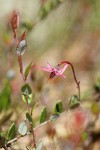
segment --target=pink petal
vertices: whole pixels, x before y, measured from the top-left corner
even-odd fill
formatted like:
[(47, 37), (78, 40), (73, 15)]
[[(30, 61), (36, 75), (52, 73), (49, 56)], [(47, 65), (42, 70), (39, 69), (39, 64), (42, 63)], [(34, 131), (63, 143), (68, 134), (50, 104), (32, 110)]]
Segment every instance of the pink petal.
[(61, 77), (65, 78), (67, 77), (63, 74), (56, 73), (57, 76), (61, 76)]
[(49, 72), (52, 72), (52, 70), (48, 68), (42, 66), (38, 66), (39, 69)]
[(66, 69), (68, 66), (68, 64), (64, 65), (64, 66), (59, 72), (60, 74), (64, 74), (63, 73)]
[(49, 69), (52, 69), (52, 67), (47, 61), (47, 65)]

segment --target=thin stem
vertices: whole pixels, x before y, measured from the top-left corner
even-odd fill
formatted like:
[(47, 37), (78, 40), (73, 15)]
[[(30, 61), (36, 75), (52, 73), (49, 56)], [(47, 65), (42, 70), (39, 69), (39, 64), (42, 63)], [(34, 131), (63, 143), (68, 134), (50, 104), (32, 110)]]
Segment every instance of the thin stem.
[(18, 60), (20, 68), (20, 72), (22, 75), (23, 80), (25, 80), (25, 77), (23, 71), (23, 67), (22, 56), (20, 54), (18, 57)]
[(77, 85), (79, 98), (80, 101), (80, 82), (79, 80), (78, 82), (76, 77), (74, 68), (71, 62), (67, 61), (63, 61), (57, 65), (59, 66), (63, 64), (67, 64), (71, 66), (74, 78), (75, 81)]
[[(28, 135), (33, 134), (33, 131), (35, 133), (38, 129), (46, 125), (49, 125), (47, 124), (53, 121), (49, 120), (47, 121), (46, 121), (41, 124), (40, 124), (36, 127), (32, 129), (32, 131), (27, 133), (26, 135), (22, 136), (20, 135), (11, 140), (7, 142), (7, 146), (8, 145), (17, 141), (19, 140), (17, 139), (21, 139), (19, 138), (24, 137)], [(61, 113), (60, 116), (61, 116), (65, 115), (63, 114), (67, 112), (65, 111)], [(31, 134), (31, 132), (32, 132), (32, 133)]]
[[(13, 139), (7, 142), (7, 145), (11, 145), (10, 144), (15, 142), (19, 140), (17, 139), (21, 139), (19, 138), (24, 137), (31, 134), (31, 132), (28, 132), (26, 135), (22, 136), (21, 135), (16, 137)], [(33, 129), (32, 130), (32, 135), (33, 133), (34, 132), (43, 126), (49, 124), (47, 123), (51, 121), (47, 121), (43, 123)]]
[(18, 45), (18, 40), (17, 35), (18, 34), (14, 33), (14, 36), (16, 44), (16, 49)]
[[(35, 149), (36, 147), (35, 134), (34, 133), (33, 126), (29, 121), (32, 132), (33, 139)], [(31, 115), (30, 107), (28, 101), (28, 97), (26, 95), (26, 98), (27, 108), (30, 115)]]

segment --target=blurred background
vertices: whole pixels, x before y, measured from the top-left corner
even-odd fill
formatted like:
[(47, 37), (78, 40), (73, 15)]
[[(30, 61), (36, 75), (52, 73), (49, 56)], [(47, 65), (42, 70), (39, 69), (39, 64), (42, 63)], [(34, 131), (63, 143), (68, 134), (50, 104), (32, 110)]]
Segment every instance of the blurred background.
[[(81, 98), (83, 106), (90, 109), (92, 104), (96, 101), (97, 106), (99, 105), (100, 95), (100, 0), (27, 0), (29, 1), (21, 0), (0, 0), (0, 63), (0, 130), (6, 131), (12, 122), (15, 121), (17, 126), (21, 120), (25, 117), (26, 108), (26, 104), (22, 101), (20, 89), (24, 82), (21, 75), (19, 71), (19, 66), (16, 54), (15, 42), (14, 40), (10, 22), (11, 18), (11, 13), (15, 10), (20, 13), (20, 24), (18, 30), (18, 36), (19, 42), (23, 32), (27, 29), (27, 34), (26, 38), (27, 44), (27, 49), (23, 57), (23, 61), (24, 69), (32, 62), (37, 65), (46, 66), (48, 61), (52, 66), (56, 66), (60, 61), (67, 60), (73, 63), (77, 78), (80, 82), (81, 90)], [(32, 105), (34, 105), (34, 101), (38, 101), (39, 105), (35, 110), (33, 118), (36, 119), (36, 126), (38, 123), (38, 119), (40, 110), (44, 104), (48, 109), (48, 115), (52, 112), (55, 105), (57, 101), (61, 99), (63, 103), (64, 110), (66, 110), (68, 106), (68, 101), (69, 97), (76, 93), (77, 96), (77, 91), (76, 84), (73, 78), (72, 70), (69, 66), (64, 73), (67, 78), (65, 79), (57, 77), (50, 81), (48, 81), (49, 74), (46, 72), (37, 69), (32, 71), (28, 77), (28, 81), (32, 88), (33, 92), (33, 101)], [(99, 142), (92, 143), (91, 149), (96, 150), (100, 150), (100, 135), (99, 136)], [(85, 147), (81, 146), (76, 149), (83, 150)], [(21, 147), (20, 142), (17, 146)], [(100, 128), (97, 132), (100, 134)], [(99, 126), (100, 124), (100, 117), (99, 119)]]

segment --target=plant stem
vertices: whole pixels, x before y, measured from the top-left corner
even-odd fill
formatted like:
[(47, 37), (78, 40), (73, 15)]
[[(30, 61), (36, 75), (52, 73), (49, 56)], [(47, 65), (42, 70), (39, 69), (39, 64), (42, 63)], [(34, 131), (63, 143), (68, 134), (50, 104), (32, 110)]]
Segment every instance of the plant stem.
[(74, 68), (71, 62), (67, 61), (63, 61), (59, 63), (58, 66), (62, 65), (63, 64), (67, 64), (71, 66), (74, 78), (75, 81), (77, 85), (79, 98), (80, 101), (80, 82), (79, 80), (78, 82), (76, 77)]
[(18, 60), (20, 68), (20, 72), (22, 75), (23, 80), (25, 81), (25, 77), (23, 72), (23, 68), (22, 57), (20, 54), (18, 57)]
[[(11, 140), (7, 142), (7, 145), (11, 145), (10, 144), (15, 142), (22, 137), (26, 136), (31, 134), (31, 132), (28, 132), (26, 135), (22, 136), (20, 135)], [(51, 121), (47, 121), (43, 123), (33, 129), (32, 130), (32, 135), (33, 133), (34, 132), (43, 126), (47, 124), (49, 124), (47, 123)], [(36, 144), (35, 143), (35, 145), (36, 145)]]
[[(33, 139), (34, 145), (35, 149), (36, 147), (35, 134), (34, 135), (33, 125), (29, 122), (32, 132)], [(27, 108), (30, 115), (31, 115), (30, 107), (28, 101), (28, 97), (26, 95), (26, 98)]]
[[(24, 136), (19, 135), (13, 139), (7, 142), (7, 145), (10, 145), (12, 143), (16, 142), (17, 140), (20, 139), (21, 137), (24, 137), (31, 134), (33, 134), (33, 132), (35, 133), (40, 128), (46, 125), (48, 125), (48, 123), (53, 122), (51, 120), (49, 120), (42, 123), (42, 124), (39, 124), (38, 126), (32, 129), (32, 131), (31, 132), (29, 132), (25, 135)], [(63, 114), (67, 112), (65, 111), (60, 114), (61, 117)], [(32, 133), (31, 133), (32, 132)]]

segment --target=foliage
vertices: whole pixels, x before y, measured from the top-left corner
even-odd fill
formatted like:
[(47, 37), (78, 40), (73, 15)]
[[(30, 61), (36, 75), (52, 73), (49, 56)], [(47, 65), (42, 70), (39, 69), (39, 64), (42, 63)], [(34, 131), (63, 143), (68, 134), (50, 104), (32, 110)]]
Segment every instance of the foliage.
[[(14, 10), (11, 15), (10, 22), (10, 27), (7, 22), (7, 29), (3, 32), (8, 32), (3, 35), (4, 40), (6, 44), (6, 48), (3, 49), (8, 52), (7, 61), (8, 63), (6, 67), (9, 68), (9, 65), (15, 65), (12, 60), (12, 58), (16, 60), (15, 57), (17, 57), (19, 65), (20, 73), (22, 79), (16, 82), (17, 78), (15, 78), (16, 74), (11, 75), (11, 79), (9, 76), (9, 69), (7, 76), (8, 80), (4, 82), (1, 81), (1, 86), (4, 85), (0, 92), (0, 148), (8, 149), (12, 149), (19, 139), (22, 138), (23, 140), (21, 143), (23, 147), (23, 143), (27, 150), (37, 150), (48, 149), (49, 146), (52, 149), (61, 149), (61, 144), (57, 144), (59, 140), (64, 141), (66, 146), (65, 145), (64, 149), (68, 149), (70, 144), (74, 150), (78, 144), (80, 150), (83, 147), (87, 149), (91, 149), (91, 145), (99, 140), (100, 129), (98, 124), (99, 124), (100, 106), (99, 102), (100, 98), (100, 77), (95, 81), (89, 96), (82, 99), (80, 84), (82, 86), (77, 78), (76, 70), (72, 62), (65, 60), (58, 62), (54, 67), (47, 62), (47, 68), (38, 64), (37, 58), (41, 58), (43, 55), (34, 56), (35, 60), (30, 62), (27, 55), (30, 51), (26, 49), (31, 46), (29, 36), (26, 40), (26, 32), (28, 36), (37, 24), (44, 21), (54, 9), (58, 8), (63, 1), (64, 0), (41, 0), (40, 6), (38, 12), (37, 19), (33, 21), (29, 20), (24, 23), (23, 19), (20, 21), (21, 16), (20, 12)], [(82, 15), (89, 11), (90, 7), (93, 9), (95, 5), (99, 4), (98, 0), (94, 1), (96, 2), (88, 0), (87, 2), (78, 2), (81, 8), (81, 15)], [(68, 80), (69, 75), (66, 76), (65, 71), (69, 69), (66, 68), (71, 68), (71, 69), (76, 86), (77, 94), (72, 94), (74, 91), (72, 86), (73, 81), (67, 83), (67, 89), (62, 90), (63, 86), (63, 81)], [(93, 58), (93, 52), (90, 57), (86, 52), (85, 57), (89, 57), (85, 63), (85, 61), (82, 69), (80, 63), (80, 72), (83, 70), (88, 69), (92, 70), (94, 67), (93, 63), (97, 60)], [(44, 78), (47, 76), (39, 74), (38, 69), (45, 71), (49, 73), (49, 79), (48, 81), (52, 80), (54, 86), (52, 89), (51, 87), (52, 93), (48, 94), (48, 86), (53, 87), (49, 84), (50, 82), (45, 82)], [(53, 100), (58, 100), (54, 107), (54, 104), (52, 98), (55, 94), (56, 88), (60, 91), (57, 95), (58, 97), (60, 92), (63, 97), (59, 97), (63, 100), (56, 99), (54, 98)], [(76, 32), (78, 27), (77, 22), (82, 22), (78, 17), (77, 19), (78, 21), (70, 27)], [(55, 60), (55, 54), (59, 52), (55, 50), (53, 53), (54, 63), (59, 60)], [(98, 6), (93, 16), (99, 16)], [(97, 23), (97, 17), (89, 19), (89, 22), (93, 22), (94, 19)], [(24, 142), (24, 137), (27, 137), (28, 145)], [(12, 49), (16, 50), (16, 56), (14, 56)], [(25, 59), (26, 57), (28, 65), (25, 65), (24, 57)], [(12, 28), (13, 38), (10, 30), (8, 30)], [(65, 55), (61, 55), (63, 59), (66, 58)], [(79, 74), (78, 78), (83, 79), (84, 77), (80, 78), (80, 73)], [(44, 85), (44, 83), (46, 83), (46, 91)], [(71, 92), (71, 94), (69, 101), (68, 98)], [(77, 59), (77, 53), (74, 57)], [(61, 79), (56, 79), (60, 77), (64, 77)], [(52, 108), (48, 108), (52, 106), (54, 109), (53, 111)], [(23, 100), (21, 102), (21, 95)], [(49, 57), (46, 57), (47, 61)], [(90, 61), (92, 65), (90, 67)], [(42, 104), (42, 110), (40, 109)], [(2, 70), (2, 66), (0, 63), (1, 68)], [(96, 34), (96, 39), (98, 36)], [(63, 52), (66, 54), (66, 51)], [(1, 46), (5, 44), (3, 43)], [(41, 89), (38, 87), (42, 87)], [(75, 16), (72, 17), (75, 18)], [(88, 90), (85, 91), (88, 92)]]

